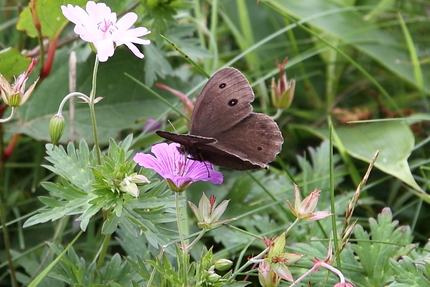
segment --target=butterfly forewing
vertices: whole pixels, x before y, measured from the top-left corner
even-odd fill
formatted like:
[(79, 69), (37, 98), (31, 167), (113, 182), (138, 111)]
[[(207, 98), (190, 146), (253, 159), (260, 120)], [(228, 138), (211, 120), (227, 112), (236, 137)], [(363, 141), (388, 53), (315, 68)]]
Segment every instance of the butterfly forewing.
[(190, 134), (210, 137), (214, 137), (227, 128), (237, 124), (249, 115), (252, 111), (252, 107), (250, 103), (254, 100), (254, 94), (247, 80), (241, 72), (233, 68), (224, 68), (215, 73), (206, 84), (197, 98), (191, 120), (190, 130)]

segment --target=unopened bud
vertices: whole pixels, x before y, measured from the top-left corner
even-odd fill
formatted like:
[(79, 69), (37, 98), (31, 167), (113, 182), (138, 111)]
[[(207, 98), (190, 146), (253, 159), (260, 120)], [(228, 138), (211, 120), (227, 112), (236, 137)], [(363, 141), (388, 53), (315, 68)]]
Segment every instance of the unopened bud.
[(65, 121), (64, 117), (60, 114), (55, 114), (51, 119), (49, 125), (49, 132), (52, 144), (55, 145), (59, 142), (64, 131), (65, 127)]
[(233, 264), (233, 261), (226, 259), (218, 259), (220, 260), (216, 260), (214, 264), (216, 269), (220, 271), (225, 271), (231, 268)]
[(215, 273), (211, 274), (208, 277), (208, 281), (211, 283), (217, 283), (221, 278), (221, 276)]

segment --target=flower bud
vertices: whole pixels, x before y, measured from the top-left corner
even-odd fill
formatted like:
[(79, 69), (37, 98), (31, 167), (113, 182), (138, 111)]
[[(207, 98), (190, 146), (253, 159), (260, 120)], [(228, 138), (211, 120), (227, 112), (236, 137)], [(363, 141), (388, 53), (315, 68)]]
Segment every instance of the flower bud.
[(139, 197), (139, 190), (137, 186), (137, 184), (148, 184), (151, 182), (144, 176), (135, 173), (131, 175), (124, 178), (120, 184), (119, 189), (124, 192), (129, 194), (135, 197)]
[(214, 262), (215, 268), (220, 271), (225, 271), (231, 268), (233, 264), (233, 261), (226, 259), (219, 259)]
[(65, 121), (64, 117), (60, 114), (55, 114), (51, 119), (49, 125), (49, 132), (52, 144), (55, 145), (57, 144), (59, 140), (60, 140), (65, 128)]
[(272, 78), (271, 91), (271, 95), (273, 106), (279, 109), (283, 109), (284, 110), (288, 108), (291, 104), (294, 97), (295, 84), (295, 80), (288, 81), (284, 68), (288, 61), (288, 58), (286, 58), (281, 66), (277, 60), (276, 66), (278, 66), (280, 77), (277, 83), (274, 78)]
[(221, 276), (215, 273), (211, 274), (208, 277), (208, 282), (213, 283), (217, 283), (221, 278)]

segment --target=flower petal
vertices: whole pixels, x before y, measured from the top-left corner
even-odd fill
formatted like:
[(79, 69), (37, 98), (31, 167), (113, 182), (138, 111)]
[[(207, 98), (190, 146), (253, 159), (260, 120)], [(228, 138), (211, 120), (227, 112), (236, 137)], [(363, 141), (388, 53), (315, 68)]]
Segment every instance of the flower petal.
[(184, 186), (196, 181), (202, 180), (203, 181), (210, 181), (216, 184), (221, 184), (223, 180), (223, 177), (221, 173), (213, 170), (212, 164), (205, 162), (201, 162), (189, 159), (178, 151), (179, 144), (175, 143), (169, 144), (165, 143), (161, 143), (153, 146), (151, 150), (155, 157), (141, 153), (136, 154), (134, 160), (140, 165), (144, 167), (153, 169), (165, 179), (169, 179), (177, 186)]
[(313, 213), (312, 212), (312, 217), (311, 217), (307, 219), (304, 220), (307, 221), (313, 221), (322, 219), (327, 217), (333, 214), (327, 211), (318, 211)]
[(61, 6), (62, 11), (65, 17), (76, 25), (74, 29), (75, 33), (79, 35), (82, 40), (93, 44), (97, 51), (99, 61), (104, 62), (114, 54), (115, 47), (125, 44), (137, 57), (142, 58), (144, 57), (143, 53), (134, 45), (136, 44), (146, 45), (150, 44), (150, 40), (138, 38), (150, 33), (147, 28), (141, 27), (133, 29), (129, 29), (136, 21), (138, 17), (136, 13), (130, 12), (117, 21), (117, 15), (104, 3), (96, 3), (90, 0), (86, 5), (86, 11), (80, 7), (71, 5)]
[(129, 29), (137, 20), (138, 18), (137, 14), (132, 12), (125, 14), (121, 19), (120, 18), (116, 24), (116, 25), (118, 29), (118, 33), (122, 33)]
[(114, 43), (110, 39), (106, 39), (97, 42), (93, 44), (96, 48), (98, 57), (100, 62), (106, 62), (109, 57), (113, 56), (115, 48), (114, 47)]
[(285, 280), (290, 281), (294, 281), (294, 280), (291, 273), (286, 265), (282, 263), (274, 263), (276, 264), (271, 264), (271, 267), (273, 271), (274, 272), (280, 277)]

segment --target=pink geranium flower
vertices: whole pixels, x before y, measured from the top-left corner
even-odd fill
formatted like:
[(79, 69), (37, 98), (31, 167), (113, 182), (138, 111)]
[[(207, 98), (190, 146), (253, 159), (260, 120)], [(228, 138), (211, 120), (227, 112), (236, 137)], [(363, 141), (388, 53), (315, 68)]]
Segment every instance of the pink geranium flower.
[(153, 146), (151, 150), (155, 155), (155, 157), (149, 154), (137, 153), (134, 158), (134, 161), (143, 167), (153, 169), (164, 178), (165, 178), (170, 189), (177, 192), (181, 192), (188, 188), (193, 182), (200, 181), (209, 181), (215, 184), (221, 184), (223, 180), (223, 177), (221, 173), (213, 170), (213, 164), (206, 162), (201, 162), (187, 158), (186, 155), (182, 154), (178, 151), (179, 144), (175, 143), (168, 144), (166, 143), (161, 143)]
[(135, 13), (131, 12), (124, 15), (118, 22), (116, 13), (112, 13), (110, 8), (104, 3), (96, 3), (90, 0), (86, 5), (86, 11), (78, 6), (73, 6), (70, 4), (66, 6), (61, 6), (62, 12), (67, 19), (75, 24), (74, 31), (85, 41), (93, 44), (97, 52), (97, 56), (100, 62), (105, 62), (109, 57), (113, 56), (116, 47), (124, 44), (139, 58), (145, 57), (134, 44), (146, 45), (150, 44), (150, 40), (139, 38), (150, 33), (147, 28), (141, 27), (129, 29), (136, 21), (138, 17)]

